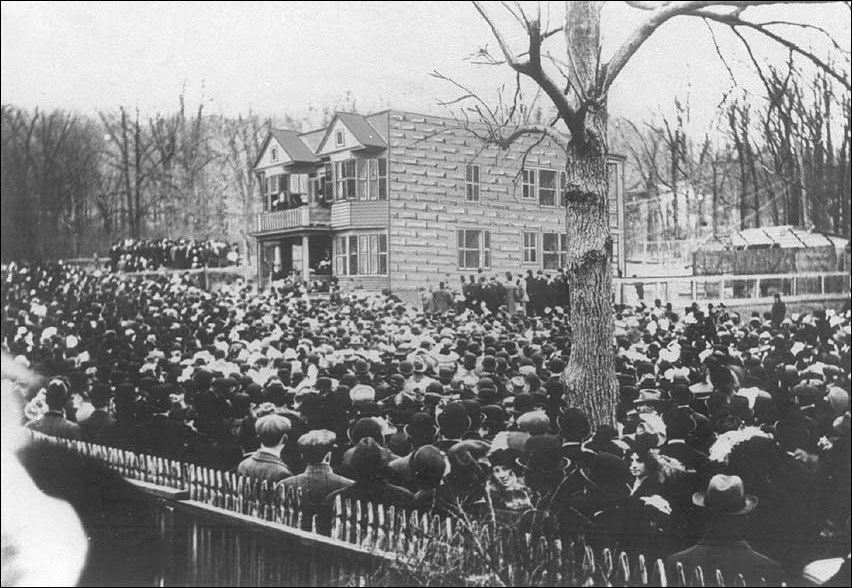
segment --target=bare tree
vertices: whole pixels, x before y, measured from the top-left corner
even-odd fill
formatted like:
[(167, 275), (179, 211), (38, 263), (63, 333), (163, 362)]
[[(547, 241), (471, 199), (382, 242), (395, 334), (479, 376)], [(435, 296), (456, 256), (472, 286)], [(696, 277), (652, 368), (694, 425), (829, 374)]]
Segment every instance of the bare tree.
[[(541, 5), (532, 14), (517, 2), (501, 2), (506, 18), (525, 33), (524, 47), (512, 47), (510, 33), (482, 2), (474, 2), (475, 8), (487, 24), (501, 52), (494, 56), (486, 47), (480, 51), (477, 62), (495, 66), (507, 65), (519, 76), (529, 78), (555, 111), (555, 117), (549, 124), (530, 124), (530, 117), (519, 116), (516, 108), (490, 108), (483, 99), (456, 83), (466, 93), (458, 100), (473, 105), (470, 109), (484, 130), (477, 134), (502, 149), (527, 136), (547, 137), (562, 144), (569, 155), (566, 170), (569, 186), (565, 193), (566, 230), (569, 236), (567, 270), (570, 282), (573, 341), (569, 365), (564, 374), (569, 404), (583, 407), (596, 423), (613, 423), (617, 393), (613, 362), (612, 273), (612, 239), (608, 228), (607, 201), (608, 189), (606, 127), (606, 103), (609, 90), (640, 47), (664, 24), (676, 18), (697, 18), (726, 26), (738, 32), (742, 29), (772, 40), (823, 69), (849, 89), (848, 74), (836, 71), (809, 48), (801, 47), (779, 32), (778, 21), (756, 22), (745, 18), (750, 2), (627, 2), (646, 16), (607, 63), (600, 59), (601, 2), (566, 2), (563, 21), (552, 27), (547, 16), (543, 20)], [(548, 48), (553, 39), (563, 40), (557, 56)]]

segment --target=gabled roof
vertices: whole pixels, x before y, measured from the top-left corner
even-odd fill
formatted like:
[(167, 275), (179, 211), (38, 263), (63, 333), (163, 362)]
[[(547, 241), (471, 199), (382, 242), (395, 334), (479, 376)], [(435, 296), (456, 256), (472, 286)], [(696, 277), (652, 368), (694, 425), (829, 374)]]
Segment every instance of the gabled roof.
[(366, 148), (386, 148), (387, 144), (377, 131), (367, 120), (364, 116), (353, 113), (337, 112), (332, 120), (326, 129), (326, 133), (322, 140), (317, 148), (317, 153), (322, 151), (334, 126), (335, 121), (340, 120), (352, 134), (361, 145)]
[(319, 161), (312, 151), (308, 148), (300, 138), (298, 132), (287, 129), (272, 129), (265, 139), (260, 149), (253, 166), (256, 167), (260, 162), (261, 158), (265, 152), (272, 137), (277, 141), (291, 161), (293, 163), (314, 163)]
[(283, 129), (273, 129), (272, 133), (276, 139), (280, 144), (292, 161), (297, 162), (312, 163), (317, 161), (317, 159), (312, 151), (303, 142), (296, 131)]

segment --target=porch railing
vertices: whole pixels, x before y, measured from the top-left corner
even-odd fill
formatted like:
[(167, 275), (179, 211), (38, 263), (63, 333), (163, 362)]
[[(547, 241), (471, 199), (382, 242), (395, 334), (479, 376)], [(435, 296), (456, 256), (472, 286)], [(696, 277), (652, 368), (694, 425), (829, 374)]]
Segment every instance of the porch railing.
[(331, 212), (327, 209), (305, 205), (300, 207), (287, 210), (272, 212), (262, 212), (257, 214), (256, 231), (260, 233), (288, 229), (330, 226), (331, 218)]

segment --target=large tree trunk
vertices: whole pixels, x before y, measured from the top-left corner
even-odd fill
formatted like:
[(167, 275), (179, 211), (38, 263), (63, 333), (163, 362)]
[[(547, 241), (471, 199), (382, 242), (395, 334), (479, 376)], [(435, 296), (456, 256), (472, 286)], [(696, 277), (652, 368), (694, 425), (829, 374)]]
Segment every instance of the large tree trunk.
[(612, 239), (610, 234), (607, 201), (607, 161), (604, 152), (590, 154), (576, 154), (570, 158), (567, 166), (568, 186), (566, 193), (566, 229), (568, 237), (567, 266), (570, 290), (570, 312), (572, 332), (572, 344), (569, 362), (565, 375), (568, 405), (582, 410), (595, 425), (607, 424), (614, 425), (617, 391), (613, 357), (613, 330)]

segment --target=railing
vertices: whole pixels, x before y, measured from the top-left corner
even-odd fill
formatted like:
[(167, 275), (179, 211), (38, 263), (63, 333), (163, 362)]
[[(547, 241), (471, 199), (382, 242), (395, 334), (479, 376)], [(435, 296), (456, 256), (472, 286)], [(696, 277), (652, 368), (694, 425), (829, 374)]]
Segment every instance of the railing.
[(329, 534), (322, 534), (315, 514), (306, 522), (300, 490), (281, 492), (267, 482), (240, 475), (81, 441), (63, 439), (32, 432), (34, 439), (64, 446), (82, 455), (101, 460), (158, 502), (157, 522), (172, 553), (161, 579), (162, 585), (311, 585), (380, 583), (384, 585), (416, 584), (515, 585), (563, 586), (568, 585), (666, 586), (747, 585), (743, 573), (726, 579), (719, 569), (707, 577), (700, 566), (687, 570), (680, 564), (668, 569), (660, 558), (650, 563), (644, 556), (606, 548), (596, 552), (581, 536), (567, 543), (558, 539), (533, 536), (514, 527), (499, 524), (493, 519), (481, 521), (447, 519), (385, 505), (337, 499), (334, 503)]
[(274, 212), (258, 212), (256, 229), (259, 233), (280, 230), (298, 228), (306, 228), (314, 226), (330, 226), (331, 218), (330, 210), (323, 208), (318, 208), (305, 205), (297, 208)]
[(850, 295), (850, 274), (846, 272), (805, 272), (794, 274), (772, 274), (697, 276), (626, 278), (615, 278), (616, 290), (620, 290), (625, 302), (634, 302), (638, 300), (637, 283), (643, 291), (645, 300), (716, 302), (724, 302), (728, 305), (747, 304), (772, 304), (776, 292), (782, 294), (786, 302), (798, 302), (842, 300)]

